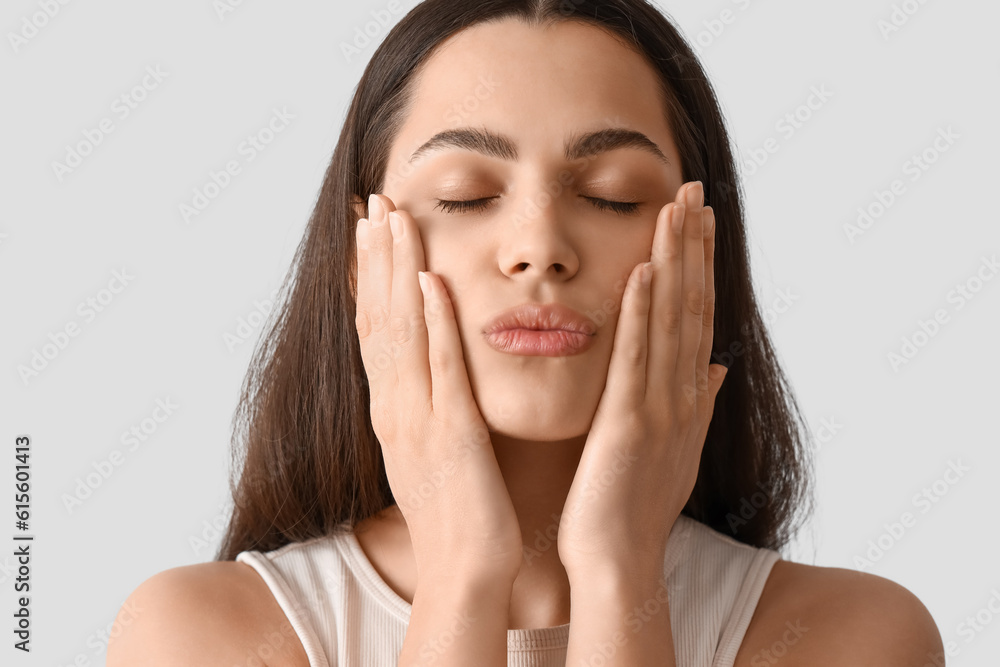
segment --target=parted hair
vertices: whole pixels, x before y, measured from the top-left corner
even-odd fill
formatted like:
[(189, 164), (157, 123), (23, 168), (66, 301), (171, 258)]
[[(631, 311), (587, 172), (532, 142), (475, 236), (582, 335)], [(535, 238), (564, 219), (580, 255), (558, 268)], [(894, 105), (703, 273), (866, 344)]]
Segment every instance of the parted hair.
[(811, 437), (769, 338), (753, 288), (747, 244), (742, 191), (730, 139), (716, 95), (698, 58), (667, 15), (645, 0), (425, 0), (393, 27), (370, 59), (354, 93), (316, 203), (245, 376), (233, 422), (230, 482), (234, 506), (215, 560), (232, 560), (243, 550), (271, 551), (287, 544), (347, 530), (395, 502), (387, 478), (380, 446), (370, 420), (369, 390), (356, 327), (355, 227), (359, 202), (384, 188), (389, 151), (411, 103), (415, 72), (437, 45), (468, 26), (514, 18), (534, 26), (573, 19), (604, 29), (643, 56), (661, 80), (660, 97), (681, 158), (683, 182), (700, 180), (717, 220), (715, 258), (716, 309), (712, 361), (730, 367), (717, 399), (700, 462), (698, 479), (681, 513), (743, 543), (784, 551), (813, 510)]

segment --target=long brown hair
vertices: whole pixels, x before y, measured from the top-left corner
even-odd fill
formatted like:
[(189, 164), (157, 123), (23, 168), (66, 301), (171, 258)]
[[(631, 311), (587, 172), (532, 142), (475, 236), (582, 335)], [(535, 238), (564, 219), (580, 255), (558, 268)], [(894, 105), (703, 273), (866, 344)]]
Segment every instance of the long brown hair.
[(681, 156), (683, 181), (702, 180), (706, 201), (716, 213), (716, 311), (713, 361), (730, 367), (717, 399), (695, 487), (682, 513), (750, 546), (784, 549), (812, 509), (810, 437), (769, 339), (752, 286), (746, 240), (742, 193), (727, 132), (716, 96), (698, 59), (668, 18), (645, 0), (425, 0), (392, 29), (371, 58), (356, 89), (317, 202), (248, 371), (233, 422), (232, 491), (235, 505), (216, 560), (232, 560), (243, 550), (269, 551), (294, 542), (350, 529), (394, 502), (369, 413), (369, 391), (355, 323), (354, 241), (358, 202), (383, 189), (389, 151), (410, 103), (414, 71), (438, 44), (464, 27), (513, 17), (532, 25), (563, 20), (584, 21), (607, 30), (643, 55), (661, 78), (660, 94)]

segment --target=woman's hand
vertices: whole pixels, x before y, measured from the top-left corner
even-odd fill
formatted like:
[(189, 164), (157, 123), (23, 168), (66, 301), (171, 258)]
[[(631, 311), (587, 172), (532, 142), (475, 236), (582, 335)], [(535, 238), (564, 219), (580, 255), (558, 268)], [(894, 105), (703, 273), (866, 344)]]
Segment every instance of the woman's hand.
[(390, 198), (374, 194), (369, 201), (370, 222), (362, 217), (357, 226), (357, 259), (358, 275), (356, 324), (370, 389), (372, 425), (382, 449), (389, 485), (405, 520), (413, 547), (419, 577), (470, 575), (514, 582), (520, 567), (523, 547), (518, 519), (499, 468), (486, 425), (472, 393), (451, 300), (441, 279), (428, 272), (426, 292), (418, 283), (418, 272), (425, 269), (424, 251), (416, 223), (406, 211), (397, 211)]
[(714, 404), (727, 368), (709, 363), (713, 340), (714, 299), (714, 212), (704, 205), (702, 184), (696, 182), (682, 185), (675, 200), (659, 212), (651, 254), (651, 286), (641, 285), (642, 263), (633, 269), (626, 288), (617, 327), (605, 390), (600, 400), (574, 480), (568, 494), (558, 532), (558, 554), (568, 572), (609, 566), (633, 572), (638, 566), (657, 573), (662, 565), (669, 533), (693, 489)]

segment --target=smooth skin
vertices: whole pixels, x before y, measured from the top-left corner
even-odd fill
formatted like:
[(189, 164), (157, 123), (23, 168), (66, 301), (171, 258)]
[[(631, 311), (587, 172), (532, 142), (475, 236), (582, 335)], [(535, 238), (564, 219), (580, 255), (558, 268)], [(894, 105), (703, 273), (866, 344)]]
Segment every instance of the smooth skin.
[(521, 564), (521, 536), (517, 517), (492, 448), (487, 427), (472, 395), (450, 299), (440, 279), (430, 273), (420, 282), (417, 273), (425, 268), (422, 243), (412, 217), (373, 196), (370, 222), (363, 218), (357, 225), (357, 328), (370, 389), (372, 426), (380, 442), (390, 487), (409, 528), (418, 578), (408, 630), (399, 659), (400, 665), (421, 664), (424, 643), (441, 636), (453, 625), (453, 618), (472, 618), (471, 627), (458, 634), (440, 664), (461, 664), (460, 659), (476, 658), (483, 666), (506, 662), (507, 599)]
[[(572, 624), (570, 656), (590, 653), (585, 641), (612, 630), (630, 596), (649, 597), (650, 571), (690, 490), (720, 377), (709, 373), (709, 252), (671, 251), (668, 215), (683, 202), (692, 249), (711, 214), (682, 181), (679, 154), (656, 94), (657, 75), (641, 57), (598, 28), (571, 23), (532, 28), (506, 20), (461, 31), (436, 50), (422, 68), (413, 107), (390, 151), (385, 188), (373, 200), (399, 212), (403, 234), (397, 239), (389, 225), (372, 226), (368, 240), (370, 297), (359, 296), (358, 326), (371, 386), (381, 392), (371, 408), (394, 491), (412, 487), (419, 475), (446, 469), (449, 444), (459, 444), (447, 484), (421, 502), (394, 506), (358, 526), (357, 538), (380, 576), (414, 608), (408, 637), (449, 625), (449, 614), (481, 604), (483, 641), (475, 664), (502, 664), (504, 629)], [(839, 568), (818, 567), (781, 561), (772, 570), (734, 665), (770, 664), (764, 652), (784, 643), (781, 665), (922, 665), (942, 642), (927, 608), (905, 588), (881, 577)], [(246, 661), (246, 651), (287, 622), (261, 578), (245, 564), (230, 562), (178, 567), (153, 576), (132, 593), (118, 616), (123, 630), (108, 647), (110, 665), (204, 665)], [(594, 347), (572, 358), (518, 357), (493, 351), (481, 337), (482, 325), (501, 310), (525, 301), (564, 303), (601, 321)], [(516, 143), (517, 159), (503, 159), (451, 147), (409, 162), (410, 153), (436, 133), (459, 124), (504, 133)], [(567, 164), (563, 144), (570, 134), (623, 126), (647, 134), (669, 163), (636, 148), (620, 148)], [(640, 457), (594, 499), (580, 492), (586, 480), (599, 480), (622, 447)], [(663, 642), (630, 642), (629, 664), (669, 664)], [(630, 562), (632, 584), (620, 568), (622, 545), (600, 539), (610, 527), (642, 556)], [(460, 506), (485, 523), (432, 521), (421, 513), (430, 505), (452, 517)], [(300, 643), (290, 640), (270, 665), (307, 665)], [(420, 388), (430, 407), (396, 423), (386, 418), (389, 405), (417, 406)], [(491, 208), (476, 212), (447, 212), (439, 202), (491, 198)], [(423, 315), (427, 328), (390, 326), (392, 310)], [(633, 216), (600, 208), (593, 199), (641, 203)], [(667, 613), (655, 616), (643, 636), (658, 640), (670, 626)], [(651, 288), (637, 289), (637, 267), (650, 258), (654, 266)], [(467, 586), (448, 589), (442, 563), (453, 563)], [(549, 200), (542, 196), (567, 168), (570, 184)], [(432, 292), (421, 293), (415, 272), (427, 268)], [(487, 568), (461, 558), (458, 549), (486, 557)], [(810, 628), (791, 644), (788, 623)], [(518, 569), (514, 570), (512, 506), (516, 520)], [(426, 358), (414, 353), (419, 336), (426, 334)], [(664, 401), (669, 410), (650, 410), (646, 398)], [(444, 392), (453, 402), (444, 410), (434, 397)], [(464, 370), (474, 403), (469, 403), (461, 377)], [(572, 522), (552, 520), (579, 508)], [(559, 544), (544, 543), (557, 527)], [(373, 280), (373, 256), (382, 268)], [(680, 327), (671, 314), (680, 303)], [(695, 387), (694, 406), (683, 400)], [(128, 608), (144, 610), (130, 620)], [(530, 554), (520, 546), (543, 546)]]
[[(547, 627), (570, 622), (570, 579), (561, 555), (571, 561), (580, 543), (569, 523), (559, 526), (576, 479), (578, 504), (587, 478), (603, 489), (604, 460), (619, 447), (625, 424), (616, 434), (611, 419), (594, 434), (583, 470), (580, 465), (608, 382), (612, 353), (626, 288), (638, 265), (650, 261), (658, 223), (665, 207), (684, 198), (680, 156), (655, 90), (658, 78), (642, 58), (599, 29), (572, 23), (536, 29), (508, 21), (464, 30), (437, 49), (420, 71), (415, 101), (390, 150), (384, 189), (369, 201), (369, 218), (376, 219), (375, 203), (400, 211), (405, 239), (420, 238), (424, 262), (407, 270), (427, 269), (434, 288), (443, 287), (452, 308), (441, 313), (454, 318), (472, 396), (488, 428), (492, 448), (516, 516), (522, 545), (542, 545), (517, 569), (509, 606), (510, 628)], [(564, 357), (527, 357), (498, 352), (488, 345), (481, 331), (498, 312), (524, 302), (564, 304), (592, 318), (598, 326), (593, 346), (583, 354)], [(457, 127), (478, 128), (509, 137), (514, 149), (493, 156), (452, 145), (410, 160), (415, 150), (440, 131)], [(619, 127), (644, 133), (666, 160), (631, 145), (570, 159), (564, 155), (565, 145), (584, 133)], [(409, 580), (408, 592), (416, 592), (413, 561), (422, 559), (418, 525), (416, 553), (398, 564)], [(626, 507), (622, 493), (601, 495), (598, 501)], [(626, 489), (642, 466), (629, 466), (619, 489)], [(609, 209), (607, 202), (632, 202), (635, 210), (624, 212)], [(449, 203), (479, 201), (485, 208), (464, 211)], [(372, 227), (384, 235), (380, 247), (390, 247), (391, 229)], [(502, 493), (490, 499), (491, 507), (507, 509)], [(662, 532), (671, 529), (671, 519), (661, 516)], [(405, 506), (395, 518), (406, 526)], [(394, 494), (404, 505), (410, 496)]]
[[(620, 577), (640, 605), (648, 598), (664, 561), (667, 537), (695, 483), (700, 452), (726, 367), (709, 364), (714, 306), (714, 212), (705, 206), (702, 183), (689, 184), (657, 215), (655, 235), (646, 259), (631, 270), (618, 322), (605, 389), (562, 515), (573, 519), (558, 526), (558, 554), (571, 580), (591, 581)], [(518, 519), (490, 445), (475, 437), (486, 431), (470, 389), (452, 303), (439, 276), (425, 270), (420, 232), (412, 216), (381, 197), (372, 197), (372, 222), (361, 218), (357, 231), (358, 303), (357, 324), (372, 395), (372, 422), (383, 449), (389, 482), (411, 536), (418, 581), (436, 603), (443, 587), (455, 590), (492, 583), (498, 596), (511, 588), (521, 568), (523, 547)], [(497, 627), (460, 634), (453, 651), (480, 650), (479, 661), (506, 661), (507, 616), (505, 603), (470, 614), (482, 623), (504, 621)], [(421, 642), (443, 631), (424, 618), (420, 585), (400, 662), (416, 661)], [(593, 651), (610, 619), (604, 614), (589, 616), (598, 626), (590, 629), (583, 619), (572, 625), (570, 649)], [(668, 615), (663, 614), (642, 633), (662, 653), (672, 650)], [(642, 657), (641, 643), (633, 640), (618, 656), (623, 661)], [(443, 470), (449, 481), (430, 492), (422, 491)], [(418, 286), (418, 271), (426, 276), (426, 287)], [(606, 482), (606, 471), (615, 471), (614, 483)]]
[[(558, 554), (568, 571), (582, 577), (596, 569), (612, 568), (625, 571), (634, 566), (651, 573), (662, 569), (668, 535), (695, 485), (700, 457), (718, 393), (726, 373), (726, 366), (709, 363), (713, 338), (714, 304), (714, 211), (705, 205), (701, 182), (686, 185), (658, 216), (646, 281), (640, 264), (632, 272), (618, 322), (607, 380), (563, 513), (569, 520), (558, 528)], [(607, 485), (607, 470), (616, 472), (612, 483)]]
[[(713, 338), (714, 304), (714, 211), (705, 205), (701, 182), (685, 186), (676, 203), (666, 206), (658, 217), (649, 267), (651, 282), (633, 272), (619, 319), (606, 386), (563, 512), (572, 519), (559, 527), (558, 552), (571, 581), (572, 605), (567, 665), (592, 664), (589, 659), (617, 636), (630, 638), (607, 662), (614, 665), (673, 663), (674, 648), (668, 607), (651, 617), (638, 633), (631, 632), (625, 621), (631, 611), (655, 597), (660, 586), (668, 536), (695, 484), (700, 457), (718, 392), (726, 375), (726, 367), (709, 363)], [(616, 471), (612, 484), (605, 482), (607, 470)]]

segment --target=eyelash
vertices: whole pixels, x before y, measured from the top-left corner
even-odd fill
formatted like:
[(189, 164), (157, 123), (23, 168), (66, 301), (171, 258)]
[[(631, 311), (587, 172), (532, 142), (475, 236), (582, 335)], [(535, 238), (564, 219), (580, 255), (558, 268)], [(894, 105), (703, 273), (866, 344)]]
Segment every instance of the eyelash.
[[(438, 200), (438, 204), (435, 208), (440, 207), (445, 213), (460, 213), (486, 210), (490, 206), (489, 202), (498, 197), (491, 197), (477, 200), (459, 201)], [(600, 210), (610, 210), (622, 215), (631, 215), (637, 212), (640, 204), (631, 202), (617, 202), (591, 197), (584, 197)]]

